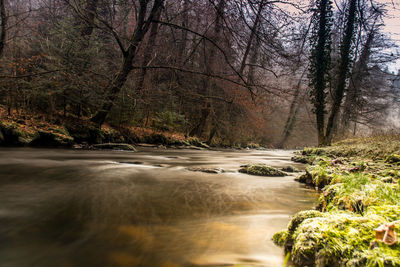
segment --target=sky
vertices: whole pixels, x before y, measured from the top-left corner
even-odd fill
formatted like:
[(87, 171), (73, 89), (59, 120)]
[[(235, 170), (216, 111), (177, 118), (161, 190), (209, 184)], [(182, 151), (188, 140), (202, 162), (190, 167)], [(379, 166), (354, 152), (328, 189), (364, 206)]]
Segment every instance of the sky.
[[(387, 7), (388, 13), (384, 20), (385, 25), (384, 30), (396, 43), (399, 47), (395, 50), (400, 54), (400, 4), (400, 0), (379, 0), (376, 2), (387, 4)], [(397, 73), (400, 69), (400, 60), (397, 60), (397, 61), (389, 65), (389, 70), (394, 72)]]
[(400, 45), (400, 0), (379, 0), (376, 2), (379, 2), (387, 4), (388, 14), (388, 15), (385, 19), (385, 31), (391, 34), (392, 39), (396, 40), (399, 45)]

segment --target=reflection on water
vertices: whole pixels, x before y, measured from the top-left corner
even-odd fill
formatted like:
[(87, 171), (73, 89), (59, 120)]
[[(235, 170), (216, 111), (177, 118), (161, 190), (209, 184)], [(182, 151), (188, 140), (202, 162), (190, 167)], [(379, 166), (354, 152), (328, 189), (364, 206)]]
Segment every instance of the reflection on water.
[[(0, 266), (230, 266), (237, 264), (248, 266), (283, 266), (283, 251), (272, 244), (271, 237), (275, 232), (285, 228), (291, 215), (299, 210), (312, 207), (316, 194), (295, 182), (291, 176), (281, 178), (248, 176), (236, 172), (241, 164), (262, 162), (277, 167), (288, 165), (291, 154), (287, 151), (246, 151), (240, 152), (224, 151), (160, 150), (147, 148), (136, 153), (125, 152), (21, 149), (0, 149)], [(220, 168), (223, 173), (213, 174), (187, 171), (188, 167)]]

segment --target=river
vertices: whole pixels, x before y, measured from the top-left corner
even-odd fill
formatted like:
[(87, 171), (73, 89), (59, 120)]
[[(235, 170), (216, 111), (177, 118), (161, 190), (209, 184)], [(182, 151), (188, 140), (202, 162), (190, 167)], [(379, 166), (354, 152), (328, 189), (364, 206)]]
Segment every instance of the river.
[[(286, 227), (291, 215), (298, 211), (312, 207), (318, 194), (294, 181), (294, 176), (278, 177), (259, 177), (238, 173), (239, 166), (248, 163), (265, 163), (273, 167), (300, 166), (290, 162), (291, 151), (276, 150), (266, 151), (229, 151), (165, 150), (153, 148), (139, 148), (139, 152), (14, 148), (0, 148), (0, 266), (156, 266), (167, 267), (190, 266), (282, 266), (284, 261), (283, 250), (272, 243), (271, 238), (274, 233)], [(218, 174), (189, 171), (192, 167), (217, 168), (221, 170)]]

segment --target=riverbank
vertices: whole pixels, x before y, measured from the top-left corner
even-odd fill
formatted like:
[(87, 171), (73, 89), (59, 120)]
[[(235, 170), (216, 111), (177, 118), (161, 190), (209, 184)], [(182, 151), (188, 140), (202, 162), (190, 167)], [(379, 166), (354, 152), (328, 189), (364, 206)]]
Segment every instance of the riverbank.
[(300, 266), (400, 266), (400, 246), (395, 234), (400, 231), (400, 224), (396, 222), (400, 217), (400, 135), (394, 135), (346, 140), (325, 148), (306, 148), (293, 157), (293, 161), (308, 163), (305, 174), (298, 177), (298, 181), (317, 188), (322, 191), (315, 210), (302, 211), (293, 217), (286, 230), (276, 233), (273, 239), (276, 244), (283, 246), (295, 265)]
[[(151, 145), (160, 147), (179, 148), (208, 149), (211, 147), (203, 141), (196, 137), (191, 137), (187, 136), (183, 133), (175, 132), (161, 131), (149, 128), (120, 126), (118, 127), (105, 124), (100, 128), (96, 125), (90, 122), (88, 118), (66, 117), (54, 115), (55, 116), (49, 116), (45, 114), (35, 114), (37, 115), (13, 112), (10, 116), (5, 108), (0, 107), (0, 146), (12, 146), (45, 147), (84, 148), (92, 149), (94, 144), (114, 143), (119, 144), (123, 143), (135, 145)], [(231, 148), (261, 148), (256, 144), (244, 144), (242, 147), (236, 146)], [(214, 142), (212, 146), (223, 147), (227, 147)]]

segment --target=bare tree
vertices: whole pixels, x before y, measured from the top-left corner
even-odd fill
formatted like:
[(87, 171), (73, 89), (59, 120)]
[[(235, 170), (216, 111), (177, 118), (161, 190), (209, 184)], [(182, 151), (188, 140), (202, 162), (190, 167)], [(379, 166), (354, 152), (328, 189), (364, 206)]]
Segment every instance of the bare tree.
[(6, 40), (7, 22), (6, 5), (6, 0), (0, 0), (0, 17), (1, 23), (0, 42), (0, 57), (2, 57)]
[(132, 69), (132, 65), (136, 55), (138, 47), (141, 43), (151, 24), (154, 18), (163, 4), (163, 0), (155, 0), (151, 9), (148, 13), (148, 6), (151, 2), (147, 0), (141, 0), (139, 6), (135, 27), (131, 36), (129, 39), (129, 44), (127, 48), (125, 48), (121, 40), (112, 28), (110, 29), (114, 36), (120, 47), (123, 58), (123, 60), (119, 70), (107, 87), (107, 94), (103, 105), (91, 119), (91, 120), (99, 125), (103, 124), (121, 90), (125, 83)]

